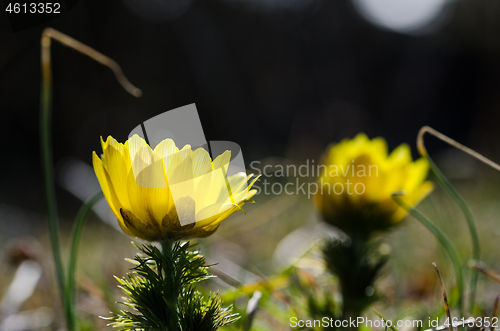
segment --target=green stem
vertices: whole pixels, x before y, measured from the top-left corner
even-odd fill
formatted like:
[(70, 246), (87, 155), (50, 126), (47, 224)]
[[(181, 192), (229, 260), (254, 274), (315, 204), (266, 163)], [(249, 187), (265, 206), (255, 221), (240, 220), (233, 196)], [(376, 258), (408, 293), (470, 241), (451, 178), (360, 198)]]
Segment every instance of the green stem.
[[(163, 266), (163, 277), (164, 281), (170, 284), (173, 284), (172, 291), (165, 292), (165, 302), (168, 307), (165, 312), (165, 316), (177, 316), (178, 309), (177, 308), (179, 295), (181, 290), (180, 285), (176, 280), (177, 278), (175, 273), (177, 260), (174, 256), (178, 253), (179, 246), (175, 244), (175, 242), (168, 240), (160, 241), (162, 255), (169, 261), (169, 264)], [(164, 331), (170, 330), (175, 331), (179, 331), (178, 317), (174, 318), (170, 318), (168, 322), (170, 324), (164, 326)]]
[(78, 251), (82, 229), (88, 214), (92, 207), (104, 196), (102, 192), (98, 192), (88, 200), (81, 208), (78, 213), (73, 227), (71, 239), (71, 247), (68, 274), (68, 278), (66, 296), (66, 301), (69, 302), (70, 313), (70, 317), (73, 325), (76, 325), (76, 319), (74, 305), (75, 307), (75, 272), (77, 264)]
[(457, 277), (457, 283), (459, 294), (458, 302), (460, 314), (463, 318), (464, 307), (463, 303), (464, 285), (464, 275), (461, 260), (451, 240), (447, 237), (445, 233), (435, 225), (424, 215), (420, 212), (409, 205), (395, 195), (392, 196), (395, 202), (405, 209), (414, 217), (423, 224), (426, 228), (432, 232), (445, 249), (451, 260), (454, 266)]
[(171, 257), (172, 256), (173, 242), (168, 240), (164, 240), (166, 241), (161, 241), (161, 250), (163, 255)]
[(76, 327), (74, 323), (72, 301), (67, 299), (72, 296), (67, 293), (68, 289), (65, 285), (64, 270), (60, 250), (57, 209), (55, 190), (54, 177), (51, 133), (52, 93), (51, 46), (52, 39), (83, 54), (108, 67), (112, 70), (116, 78), (125, 90), (136, 97), (140, 97), (142, 94), (141, 90), (132, 85), (124, 75), (120, 67), (115, 61), (70, 37), (59, 32), (51, 28), (45, 28), (42, 34), (41, 43), (41, 63), (42, 71), (40, 132), (42, 163), (47, 204), (51, 244), (55, 265), (58, 283), (61, 294), (66, 322), (68, 331), (74, 331)]
[[(446, 191), (455, 201), (464, 214), (467, 221), (471, 236), (472, 246), (472, 255), (474, 260), (480, 260), (480, 249), (479, 238), (475, 221), (471, 211), (469, 207), (463, 198), (444, 175), (430, 157), (427, 155), (427, 159), (430, 165), (431, 169), (442, 186)], [(471, 272), (470, 287), (469, 310), (471, 313), (474, 306), (476, 287), (478, 276), (478, 271), (474, 268)]]
[[(425, 133), (429, 133), (441, 140), (459, 149), (498, 170), (499, 166), (478, 153), (429, 127), (425, 126), (418, 133), (417, 143), (420, 154), (428, 160), (430, 167), (432, 171), (441, 185), (457, 204), (462, 211), (467, 221), (472, 243), (472, 255), (474, 260), (480, 260), (480, 242), (474, 217), (467, 203), (437, 166), (427, 152), (425, 146), (423, 137)], [(478, 271), (474, 268), (471, 272), (470, 287), (469, 309), (471, 313), (474, 306), (477, 280), (478, 278)]]
[[(58, 229), (58, 215), (54, 179), (51, 128), (51, 123), (52, 81), (52, 77), (50, 55), (50, 48), (44, 47), (45, 40), (42, 36), (42, 75), (41, 98), (41, 122), (40, 133), (41, 145), (42, 163), (44, 179), (49, 227), (53, 257), (54, 259), (57, 279), (63, 302), (64, 311), (66, 319), (68, 322), (69, 312), (64, 297), (65, 288), (64, 273), (60, 249)], [(69, 331), (73, 330), (72, 325), (67, 325)]]

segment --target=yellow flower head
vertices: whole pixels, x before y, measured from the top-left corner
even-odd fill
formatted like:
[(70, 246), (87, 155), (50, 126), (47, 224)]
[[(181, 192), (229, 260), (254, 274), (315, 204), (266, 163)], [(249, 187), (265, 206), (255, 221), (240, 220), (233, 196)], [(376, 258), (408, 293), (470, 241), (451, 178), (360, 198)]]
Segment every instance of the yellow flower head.
[(103, 192), (123, 231), (129, 235), (150, 241), (177, 240), (198, 237), (207, 237), (215, 232), (222, 221), (234, 213), (255, 194), (257, 190), (250, 190), (253, 183), (246, 185), (251, 176), (241, 173), (226, 178), (226, 174), (230, 159), (230, 151), (225, 152), (212, 161), (207, 151), (201, 148), (193, 150), (189, 144), (179, 150), (171, 139), (167, 139), (158, 144), (154, 150), (139, 136), (135, 135), (123, 144), (109, 136), (106, 142), (101, 139), (103, 154), (100, 158), (93, 152), (93, 166)]
[(349, 234), (361, 232), (368, 233), (372, 231), (385, 229), (402, 220), (407, 213), (403, 208), (398, 206), (392, 199), (392, 193), (398, 191), (404, 191), (405, 195), (402, 199), (411, 206), (417, 204), (433, 190), (432, 182), (426, 181), (429, 167), (427, 161), (422, 158), (413, 162), (409, 146), (405, 144), (399, 146), (389, 154), (386, 141), (382, 138), (369, 139), (365, 134), (358, 134), (353, 140), (345, 139), (329, 148), (324, 156), (324, 167), (318, 181), (320, 188), (315, 197), (315, 203), (327, 222), (345, 231)]

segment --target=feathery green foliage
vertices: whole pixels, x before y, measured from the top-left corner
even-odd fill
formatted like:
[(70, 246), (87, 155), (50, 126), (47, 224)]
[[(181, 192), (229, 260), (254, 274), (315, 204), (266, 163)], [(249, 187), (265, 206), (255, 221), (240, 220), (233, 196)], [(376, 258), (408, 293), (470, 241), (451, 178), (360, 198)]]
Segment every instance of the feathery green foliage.
[(207, 298), (197, 291), (194, 284), (203, 280), (214, 277), (208, 273), (205, 257), (199, 254), (199, 252), (190, 250), (193, 246), (188, 243), (175, 242), (172, 248), (171, 243), (163, 243), (163, 251), (150, 244), (146, 244), (139, 248), (145, 256), (137, 255), (132, 262), (136, 265), (131, 273), (125, 278), (117, 279), (123, 292), (127, 295), (126, 301), (119, 302), (131, 309), (131, 311), (123, 310), (107, 319), (111, 321), (109, 325), (121, 330), (200, 331), (212, 331), (231, 323), (240, 317), (236, 314), (231, 314), (232, 307), (223, 308), (221, 298), (216, 294), (212, 294)]

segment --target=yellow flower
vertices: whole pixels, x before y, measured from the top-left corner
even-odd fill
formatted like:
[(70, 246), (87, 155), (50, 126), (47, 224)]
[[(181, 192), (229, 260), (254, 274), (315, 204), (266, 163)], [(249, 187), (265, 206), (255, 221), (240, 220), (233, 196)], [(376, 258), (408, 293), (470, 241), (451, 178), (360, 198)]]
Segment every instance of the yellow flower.
[(129, 235), (150, 241), (177, 240), (198, 237), (207, 237), (215, 232), (222, 221), (234, 213), (255, 194), (257, 190), (249, 190), (255, 181), (246, 185), (251, 176), (241, 173), (226, 178), (226, 174), (230, 159), (230, 151), (225, 152), (212, 161), (207, 151), (201, 148), (192, 151), (189, 144), (179, 150), (171, 139), (163, 140), (153, 151), (140, 136), (135, 135), (123, 144), (118, 142), (110, 136), (105, 143), (101, 138), (103, 153), (101, 159), (93, 152), (93, 166), (103, 192), (123, 231)]
[(403, 200), (410, 205), (416, 205), (432, 191), (433, 187), (431, 182), (425, 181), (428, 173), (429, 166), (426, 160), (422, 158), (413, 162), (409, 145), (402, 144), (389, 154), (386, 141), (382, 138), (369, 139), (365, 134), (358, 134), (353, 140), (345, 139), (329, 148), (324, 156), (324, 164), (321, 169), (322, 173), (318, 179), (319, 190), (315, 197), (315, 203), (326, 222), (338, 227), (349, 234), (356, 233), (368, 233), (378, 230), (383, 230), (400, 221), (406, 216), (407, 212), (393, 201), (392, 193), (398, 191), (405, 191)]

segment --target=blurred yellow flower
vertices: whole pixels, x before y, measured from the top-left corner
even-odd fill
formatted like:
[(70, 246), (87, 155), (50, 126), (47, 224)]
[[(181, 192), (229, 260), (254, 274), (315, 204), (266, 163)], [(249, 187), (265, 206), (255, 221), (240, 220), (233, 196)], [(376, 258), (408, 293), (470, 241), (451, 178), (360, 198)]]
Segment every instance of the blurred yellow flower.
[(410, 147), (404, 143), (388, 154), (387, 142), (382, 138), (369, 139), (365, 134), (358, 134), (355, 138), (343, 140), (339, 143), (330, 147), (325, 154), (321, 174), (318, 179), (319, 189), (315, 197), (315, 204), (322, 214), (324, 220), (350, 234), (375, 231), (385, 229), (402, 220), (407, 213), (403, 208), (398, 206), (392, 199), (392, 193), (398, 191), (405, 191), (403, 200), (410, 205), (416, 205), (434, 189), (432, 183), (426, 180), (429, 168), (427, 161), (422, 158), (412, 162)]
[(101, 139), (103, 154), (100, 158), (93, 152), (93, 166), (103, 192), (123, 231), (129, 235), (150, 241), (177, 240), (198, 237), (207, 237), (215, 232), (222, 221), (234, 213), (255, 194), (257, 190), (249, 190), (254, 182), (247, 184), (251, 176), (241, 173), (228, 177), (226, 175), (230, 159), (230, 151), (225, 152), (212, 161), (208, 152), (201, 148), (193, 150), (189, 144), (179, 150), (171, 139), (164, 140), (153, 149), (139, 136), (135, 135), (123, 144), (109, 136), (106, 142)]

